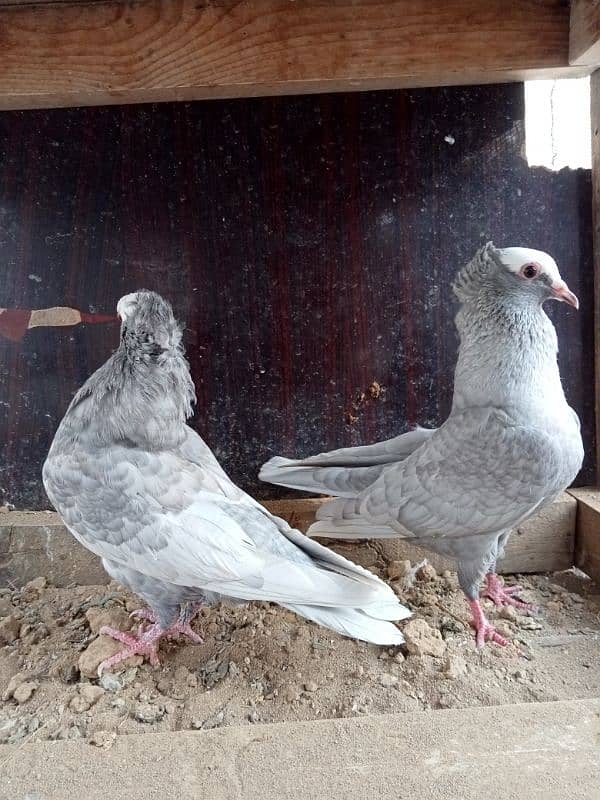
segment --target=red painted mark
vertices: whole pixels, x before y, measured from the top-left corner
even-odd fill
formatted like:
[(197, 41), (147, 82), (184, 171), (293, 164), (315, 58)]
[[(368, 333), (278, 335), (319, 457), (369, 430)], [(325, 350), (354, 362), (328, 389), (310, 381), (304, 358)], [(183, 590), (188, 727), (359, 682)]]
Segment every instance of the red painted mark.
[(5, 309), (0, 314), (0, 335), (12, 341), (20, 341), (27, 331), (31, 315), (31, 310), (11, 309)]
[[(24, 309), (4, 309), (0, 311), (0, 336), (12, 341), (17, 342), (22, 340), (29, 327), (32, 311)], [(87, 324), (95, 324), (119, 322), (119, 317), (115, 315), (92, 314), (84, 312), (80, 312), (81, 322)], [(50, 325), (43, 327), (53, 327)]]
[(110, 323), (111, 322), (120, 322), (118, 315), (112, 315), (92, 314), (84, 312), (80, 312), (81, 314), (81, 321), (86, 324)]

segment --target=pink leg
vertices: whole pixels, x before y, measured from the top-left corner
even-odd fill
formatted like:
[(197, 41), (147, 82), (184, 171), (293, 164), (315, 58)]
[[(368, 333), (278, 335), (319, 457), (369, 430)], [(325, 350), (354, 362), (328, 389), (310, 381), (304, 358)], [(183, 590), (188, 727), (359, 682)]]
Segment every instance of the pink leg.
[[(191, 627), (189, 622), (182, 622), (178, 620), (162, 633), (162, 636), (169, 637), (173, 637), (179, 635), (185, 635), (197, 644), (203, 644), (203, 639)], [(154, 624), (158, 624), (154, 613), (148, 609), (139, 609), (131, 612), (130, 617), (134, 617), (138, 619), (146, 620)], [(200, 608), (199, 604), (196, 612)]]
[(516, 608), (534, 613), (537, 611), (535, 606), (522, 600), (516, 595), (522, 588), (518, 586), (506, 587), (497, 574), (493, 573), (488, 573), (486, 577), (486, 586), (482, 593), (482, 597), (490, 598), (496, 606), (500, 607), (505, 606), (513, 606)]
[(181, 634), (186, 636), (196, 643), (202, 643), (203, 639), (192, 629), (188, 622), (177, 621), (165, 630), (156, 620), (155, 615), (147, 609), (139, 609), (130, 615), (152, 623), (146, 630), (141, 624), (137, 636), (104, 625), (100, 630), (100, 634), (107, 635), (121, 642), (126, 646), (123, 650), (102, 662), (98, 668), (99, 676), (106, 669), (111, 667), (134, 655), (141, 655), (147, 657), (151, 665), (155, 666), (159, 664), (158, 651), (158, 643), (162, 638), (176, 636)]
[(486, 641), (491, 641), (501, 646), (506, 646), (509, 641), (499, 634), (494, 627), (489, 623), (484, 614), (479, 600), (468, 600), (473, 617), (472, 624), (476, 632), (476, 643), (478, 648), (482, 649)]

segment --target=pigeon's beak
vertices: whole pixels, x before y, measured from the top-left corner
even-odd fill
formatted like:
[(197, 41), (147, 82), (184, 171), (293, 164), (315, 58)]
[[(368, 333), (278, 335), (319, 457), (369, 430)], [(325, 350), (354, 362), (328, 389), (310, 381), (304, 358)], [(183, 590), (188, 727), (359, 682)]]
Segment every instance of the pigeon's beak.
[(570, 291), (567, 285), (563, 280), (555, 283), (551, 285), (552, 297), (555, 299), (567, 303), (576, 309), (579, 309), (579, 302), (577, 297), (574, 293)]

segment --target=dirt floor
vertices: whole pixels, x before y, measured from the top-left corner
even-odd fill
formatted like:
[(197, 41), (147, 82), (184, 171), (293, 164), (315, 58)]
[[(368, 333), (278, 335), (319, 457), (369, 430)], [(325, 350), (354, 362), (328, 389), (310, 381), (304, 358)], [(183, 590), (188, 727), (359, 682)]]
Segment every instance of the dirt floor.
[(0, 744), (34, 740), (84, 738), (94, 745), (110, 747), (116, 736), (141, 732), (215, 728), (223, 725), (313, 719), (444, 708), (593, 697), (600, 694), (600, 589), (579, 572), (520, 578), (524, 597), (543, 608), (540, 616), (527, 616), (509, 609), (496, 610), (486, 602), (489, 617), (512, 643), (506, 648), (488, 644), (482, 652), (476, 651), (465, 602), (453, 573), (438, 575), (429, 564), (416, 570), (407, 562), (394, 562), (379, 572), (392, 577), (395, 590), (415, 612), (412, 619), (401, 624), (409, 643), (401, 648), (387, 649), (345, 639), (273, 605), (256, 603), (247, 607), (204, 609), (192, 625), (204, 636), (204, 645), (194, 645), (183, 640), (161, 644), (161, 667), (132, 663), (116, 672), (93, 678), (97, 662), (118, 649), (114, 641), (95, 633), (102, 624), (137, 625), (126, 613), (140, 606), (138, 601), (115, 584), (56, 589), (39, 577), (20, 590), (0, 589)]

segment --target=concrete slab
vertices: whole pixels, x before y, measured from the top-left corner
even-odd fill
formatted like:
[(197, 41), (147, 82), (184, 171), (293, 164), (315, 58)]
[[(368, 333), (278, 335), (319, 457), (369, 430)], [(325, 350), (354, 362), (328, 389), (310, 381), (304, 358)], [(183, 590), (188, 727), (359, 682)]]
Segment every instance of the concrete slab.
[(0, 800), (105, 800), (110, 797), (131, 800), (198, 800), (205, 797), (214, 800), (342, 800), (373, 798), (388, 800), (474, 800), (486, 797), (502, 800), (597, 800), (600, 796), (600, 699), (549, 703), (445, 710), (409, 714), (224, 728), (212, 731), (120, 736), (110, 750), (98, 749), (83, 741), (28, 743), (0, 748)]

